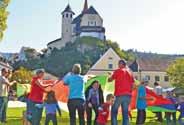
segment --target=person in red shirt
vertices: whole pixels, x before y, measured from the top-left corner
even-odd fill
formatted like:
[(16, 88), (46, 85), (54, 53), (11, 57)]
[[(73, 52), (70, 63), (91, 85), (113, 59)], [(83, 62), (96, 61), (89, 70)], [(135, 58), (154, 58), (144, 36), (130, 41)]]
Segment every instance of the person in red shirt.
[(43, 108), (39, 108), (34, 105), (38, 104), (42, 104), (43, 102), (44, 91), (45, 92), (47, 92), (51, 90), (51, 87), (50, 86), (54, 84), (44, 84), (43, 80), (44, 76), (44, 70), (40, 70), (42, 69), (38, 70), (37, 69), (36, 76), (33, 77), (31, 83), (31, 90), (28, 97), (27, 104), (27, 120), (31, 122), (32, 125), (40, 125), (40, 121), (42, 117), (42, 114)]
[(114, 96), (112, 94), (108, 94), (106, 98), (106, 103), (102, 104), (102, 106), (100, 106), (98, 110), (97, 125), (106, 125), (108, 121), (109, 113), (110, 106), (114, 103)]
[(122, 125), (128, 125), (129, 123), (128, 112), (128, 108), (130, 103), (132, 90), (133, 88), (134, 80), (133, 75), (129, 68), (126, 66), (126, 62), (124, 60), (120, 60), (118, 66), (119, 64), (119, 69), (115, 70), (112, 75), (108, 80), (110, 82), (114, 80), (115, 82), (115, 91), (114, 93), (115, 97), (115, 101), (112, 107), (111, 114), (111, 124), (113, 125), (117, 125), (117, 118), (118, 110), (121, 104), (122, 112), (122, 119), (123, 117)]

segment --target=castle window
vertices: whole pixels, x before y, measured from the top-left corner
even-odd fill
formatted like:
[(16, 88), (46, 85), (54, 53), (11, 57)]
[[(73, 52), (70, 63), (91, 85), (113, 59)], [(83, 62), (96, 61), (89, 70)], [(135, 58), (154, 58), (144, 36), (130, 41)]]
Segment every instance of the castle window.
[(113, 64), (108, 64), (108, 69), (113, 69)]
[(155, 81), (160, 81), (160, 77), (159, 76), (155, 76)]
[(95, 22), (95, 27), (96, 25), (96, 20)]
[(68, 14), (66, 14), (67, 19), (68, 18)]
[(72, 14), (70, 14), (71, 19), (72, 18)]
[(145, 78), (146, 80), (150, 80), (151, 79), (149, 75), (146, 75)]
[(89, 27), (90, 23), (88, 20), (88, 25)]
[(64, 15), (63, 13), (63, 17), (64, 19)]
[(93, 22), (90, 23), (93, 24)]

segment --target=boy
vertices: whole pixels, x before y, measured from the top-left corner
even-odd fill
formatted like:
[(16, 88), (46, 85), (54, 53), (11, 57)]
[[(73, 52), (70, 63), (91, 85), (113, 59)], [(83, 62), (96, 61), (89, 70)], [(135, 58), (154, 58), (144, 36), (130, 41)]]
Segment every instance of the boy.
[(137, 103), (136, 108), (137, 106), (137, 116), (136, 125), (143, 125), (145, 123), (146, 117), (146, 112), (145, 110), (147, 106), (146, 100), (149, 98), (146, 98), (146, 88), (145, 86), (147, 85), (148, 81), (149, 80), (143, 79), (138, 88), (137, 97)]
[(112, 104), (113, 106), (114, 100), (114, 96), (112, 94), (108, 94), (106, 98), (106, 103), (104, 103), (100, 108), (99, 106), (98, 113), (99, 111), (97, 121), (97, 125), (106, 125), (108, 120), (109, 114), (109, 109)]

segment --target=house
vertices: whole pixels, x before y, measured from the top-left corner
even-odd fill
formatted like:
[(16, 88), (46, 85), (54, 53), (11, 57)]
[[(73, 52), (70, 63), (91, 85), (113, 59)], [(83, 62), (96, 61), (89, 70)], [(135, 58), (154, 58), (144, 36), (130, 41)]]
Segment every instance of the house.
[[(0, 55), (0, 71), (4, 68), (6, 68), (10, 70), (14, 70), (13, 69), (3, 57), (4, 56)], [(1, 71), (0, 74), (1, 76)]]
[[(166, 71), (168, 67), (174, 60), (175, 59), (159, 58), (145, 58), (141, 57), (132, 62), (127, 62), (127, 64), (132, 71), (134, 75), (135, 79), (140, 80), (144, 78), (147, 78), (149, 81), (149, 86), (152, 87), (153, 87), (154, 82), (156, 82), (156, 81), (161, 84), (162, 87), (166, 88), (171, 87), (171, 84), (169, 82), (169, 78), (166, 72)], [(116, 69), (118, 68), (118, 63), (121, 58), (119, 56), (111, 47), (102, 57), (91, 67), (87, 73), (87, 75), (102, 75), (106, 74), (111, 73)]]
[(48, 52), (50, 52), (55, 48), (60, 49), (65, 46), (68, 42), (73, 42), (78, 38), (86, 36), (94, 37), (99, 39), (101, 40), (105, 40), (105, 29), (103, 26), (103, 20), (102, 18), (93, 6), (88, 7), (88, 2), (89, 1), (85, 0), (84, 5), (84, 7), (81, 13), (74, 18), (73, 18), (75, 14), (72, 10), (69, 4), (68, 4), (64, 10), (61, 14), (62, 14), (61, 34), (61, 38), (55, 39), (57, 40), (52, 41), (47, 44)]
[(118, 68), (118, 63), (121, 58), (119, 56), (112, 48), (110, 48), (103, 54), (105, 55), (102, 55), (100, 59), (91, 67), (87, 73), (87, 75), (97, 75), (108, 74), (108, 73), (113, 71)]
[(171, 87), (171, 84), (169, 82), (169, 78), (166, 72), (166, 71), (168, 67), (174, 60), (172, 59), (156, 58), (138, 58), (140, 59), (136, 59), (133, 63), (129, 65), (130, 69), (133, 71), (134, 75), (137, 80), (142, 80), (140, 79), (145, 78), (149, 80), (149, 86), (153, 87), (154, 86), (154, 82), (156, 82), (160, 83), (162, 87), (166, 88)]

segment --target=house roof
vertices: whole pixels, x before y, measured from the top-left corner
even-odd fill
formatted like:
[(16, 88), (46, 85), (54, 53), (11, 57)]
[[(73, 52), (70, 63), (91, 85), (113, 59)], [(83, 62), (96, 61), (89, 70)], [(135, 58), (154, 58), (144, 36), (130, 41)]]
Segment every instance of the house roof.
[(133, 72), (142, 71), (156, 71), (165, 72), (170, 64), (174, 61), (174, 59), (170, 59), (158, 58), (138, 58), (140, 59), (136, 59), (136, 61), (135, 61), (130, 65), (129, 66), (132, 70)]
[(57, 39), (48, 43), (47, 46), (56, 42), (60, 41), (62, 39), (60, 38)]
[(72, 10), (69, 4), (67, 6), (62, 13), (63, 14), (65, 12), (69, 12), (73, 14), (75, 14)]
[(82, 14), (78, 15), (77, 17), (73, 19), (72, 24), (80, 23), (81, 19), (81, 17), (84, 15)]
[(90, 8), (88, 10), (84, 11), (84, 14), (98, 14), (98, 13), (93, 6), (90, 6)]

